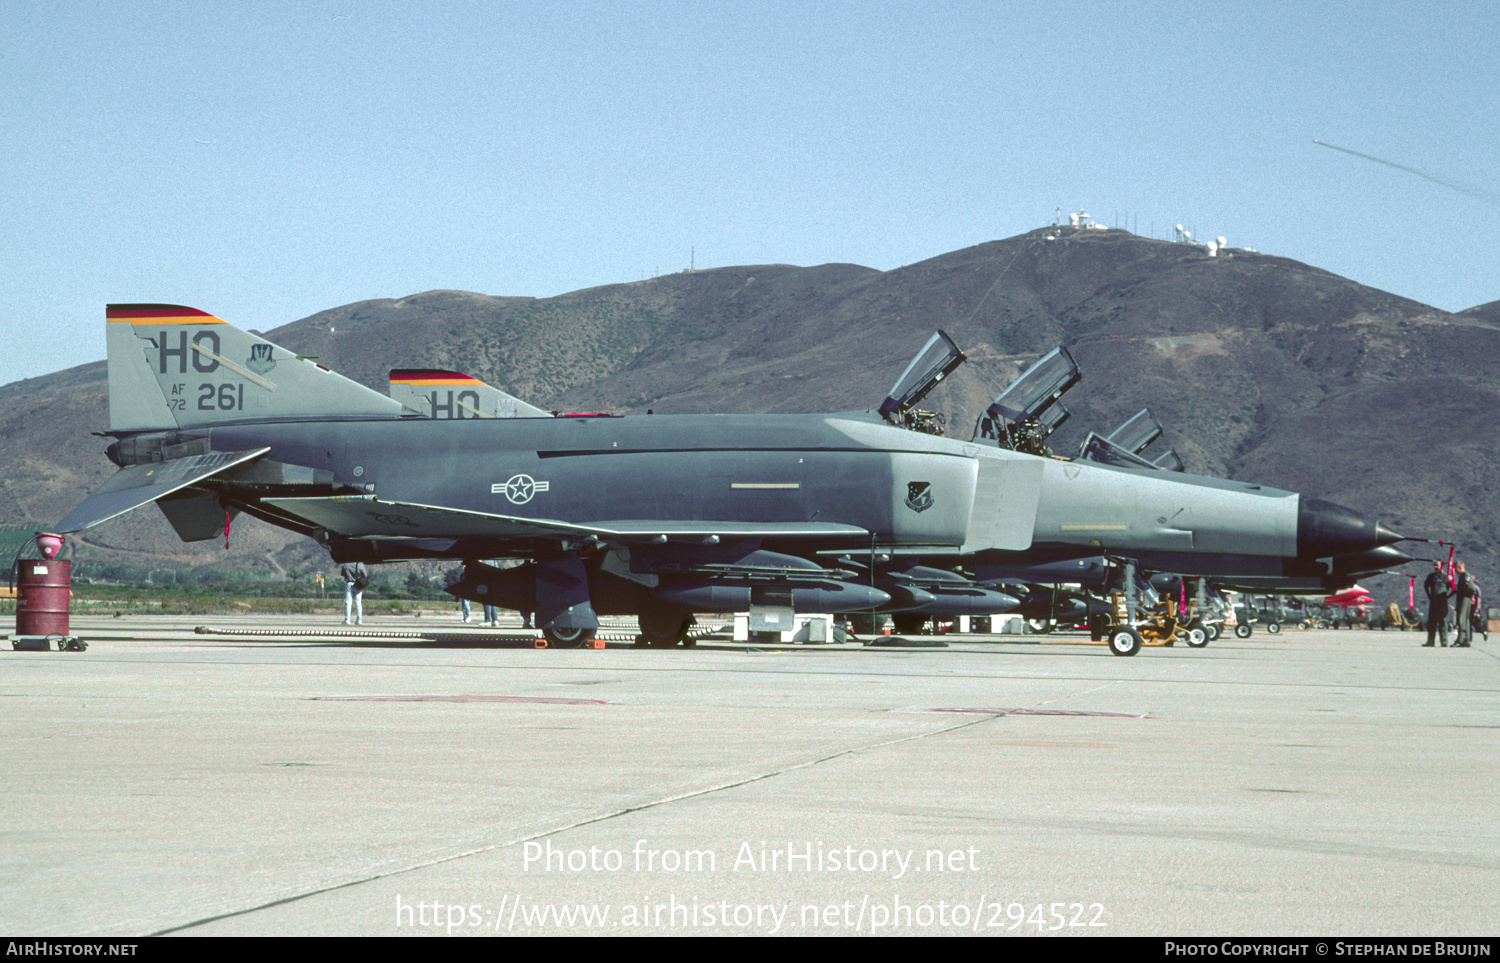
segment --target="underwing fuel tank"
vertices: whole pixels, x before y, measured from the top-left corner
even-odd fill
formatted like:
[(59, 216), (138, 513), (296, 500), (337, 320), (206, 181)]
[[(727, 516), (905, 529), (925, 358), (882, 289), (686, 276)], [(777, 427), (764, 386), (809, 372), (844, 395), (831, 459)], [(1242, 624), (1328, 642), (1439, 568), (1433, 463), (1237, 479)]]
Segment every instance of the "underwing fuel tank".
[(918, 613), (941, 617), (988, 615), (1008, 612), (1020, 605), (1020, 599), (979, 585), (953, 572), (928, 566), (910, 565), (901, 569), (894, 568), (877, 573), (874, 585), (892, 596), (890, 602), (881, 607), (881, 611)]
[(758, 584), (751, 581), (712, 579), (703, 581), (665, 583), (649, 592), (653, 597), (697, 612), (743, 612), (759, 606), (789, 607), (796, 612), (840, 613), (866, 611), (890, 601), (890, 595), (880, 590), (833, 580), (774, 584)]
[[(990, 589), (975, 586), (968, 588), (949, 589), (933, 593), (933, 600), (927, 604), (911, 607), (909, 611), (941, 617), (994, 615), (1011, 612), (1021, 605), (1021, 600), (1011, 595)], [(891, 606), (886, 606), (885, 611), (893, 610)]]
[(888, 611), (897, 610), (917, 609), (935, 601), (935, 596), (922, 588), (912, 585), (887, 581), (882, 583), (881, 588), (890, 596), (890, 600), (885, 604), (884, 609)]
[[(784, 606), (799, 612), (836, 613), (866, 611), (888, 603), (891, 597), (884, 591), (831, 578), (761, 579), (730, 576), (691, 575), (663, 576), (654, 587), (626, 579), (593, 565), (587, 567), (588, 596), (595, 611), (607, 614), (634, 614), (653, 600), (693, 612), (725, 612), (748, 611), (751, 606)], [(446, 590), (455, 597), (521, 611), (535, 611), (538, 607), (537, 585), (538, 565), (529, 563), (503, 570), (486, 564), (466, 565), (465, 577)]]
[(790, 607), (797, 612), (837, 613), (868, 610), (891, 601), (889, 591), (846, 580), (847, 571), (826, 568), (800, 557), (733, 544), (705, 545), (667, 545), (641, 547), (630, 551), (629, 572), (644, 578), (645, 591), (654, 599), (697, 612), (745, 612), (752, 606)]
[(1336, 557), (1331, 560), (1330, 574), (1337, 576), (1354, 575), (1364, 575), (1381, 572), (1414, 561), (1413, 557), (1391, 546), (1385, 546), (1380, 548), (1356, 554)]
[(1111, 566), (1107, 557), (1097, 556), (1072, 557), (1051, 561), (1038, 561), (1030, 563), (1003, 563), (981, 564), (976, 567), (976, 578), (979, 583), (991, 588), (998, 587), (1003, 591), (1009, 591), (1004, 587), (1011, 582), (1032, 582), (1048, 584), (1078, 584), (1092, 588), (1102, 588), (1107, 582)]

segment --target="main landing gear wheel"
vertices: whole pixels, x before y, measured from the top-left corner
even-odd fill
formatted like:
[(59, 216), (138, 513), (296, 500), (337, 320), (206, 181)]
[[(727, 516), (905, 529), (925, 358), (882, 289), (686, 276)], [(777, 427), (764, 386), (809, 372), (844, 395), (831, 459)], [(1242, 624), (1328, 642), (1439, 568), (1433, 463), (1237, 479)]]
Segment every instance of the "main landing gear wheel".
[(1209, 641), (1216, 641), (1223, 635), (1223, 625), (1216, 623), (1207, 626), (1208, 631)]
[(1268, 623), (1266, 627), (1267, 632), (1274, 635), (1279, 633), (1281, 630), (1281, 626), (1279, 622), (1271, 621), (1273, 622)]
[(541, 633), (551, 648), (577, 648), (583, 645), (591, 631), (583, 628), (544, 628)]
[(1128, 626), (1116, 626), (1111, 629), (1108, 635), (1108, 642), (1111, 652), (1117, 656), (1134, 656), (1140, 650), (1142, 643), (1142, 638), (1136, 630)]
[(1252, 633), (1252, 627), (1247, 623), (1238, 623), (1235, 628), (1235, 636), (1242, 639), (1250, 637)]
[(1202, 622), (1194, 621), (1187, 626), (1185, 632), (1187, 644), (1191, 647), (1198, 648), (1206, 646), (1210, 640), (1210, 633)]

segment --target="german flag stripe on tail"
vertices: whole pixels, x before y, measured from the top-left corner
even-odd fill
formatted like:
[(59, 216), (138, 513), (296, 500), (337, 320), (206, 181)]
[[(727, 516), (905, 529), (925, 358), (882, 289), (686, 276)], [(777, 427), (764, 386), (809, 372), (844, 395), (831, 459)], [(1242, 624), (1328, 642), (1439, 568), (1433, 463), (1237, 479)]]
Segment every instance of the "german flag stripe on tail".
[(393, 384), (407, 384), (415, 386), (448, 386), (481, 385), (485, 383), (478, 379), (461, 373), (437, 369), (391, 369), (388, 380)]
[(179, 305), (161, 304), (108, 304), (106, 313), (107, 321), (143, 325), (178, 324), (224, 324), (223, 320), (196, 309)]

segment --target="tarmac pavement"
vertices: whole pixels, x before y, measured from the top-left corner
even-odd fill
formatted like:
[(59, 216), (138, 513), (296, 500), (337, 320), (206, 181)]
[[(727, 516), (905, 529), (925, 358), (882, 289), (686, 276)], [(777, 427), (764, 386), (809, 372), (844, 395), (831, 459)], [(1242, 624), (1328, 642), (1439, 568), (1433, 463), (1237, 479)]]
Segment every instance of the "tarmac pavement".
[[(0, 931), (39, 936), (215, 935), (814, 934), (1494, 936), (1500, 916), (1500, 638), (1465, 649), (1423, 649), (1419, 633), (1293, 630), (1117, 657), (1081, 637), (979, 637), (937, 649), (701, 643), (697, 649), (542, 650), (491, 646), (480, 631), (445, 618), (439, 628), (470, 637), (441, 643), (338, 634), (340, 627), (291, 618), (129, 617), (73, 620), (87, 652), (20, 652), (0, 645), (0, 853)], [(281, 632), (328, 629), (328, 636), (197, 636), (197, 624)], [(430, 630), (438, 620), (372, 617), (366, 632)]]

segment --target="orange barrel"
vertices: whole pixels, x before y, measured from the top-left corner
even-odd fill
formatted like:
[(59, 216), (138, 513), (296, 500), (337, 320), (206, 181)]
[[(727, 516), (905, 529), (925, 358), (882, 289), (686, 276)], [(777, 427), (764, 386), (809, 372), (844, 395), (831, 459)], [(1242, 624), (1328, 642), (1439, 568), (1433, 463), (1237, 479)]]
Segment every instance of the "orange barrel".
[(21, 559), (18, 564), (19, 569), (16, 602), (16, 635), (69, 635), (69, 618), (71, 571), (71, 562), (64, 560)]

